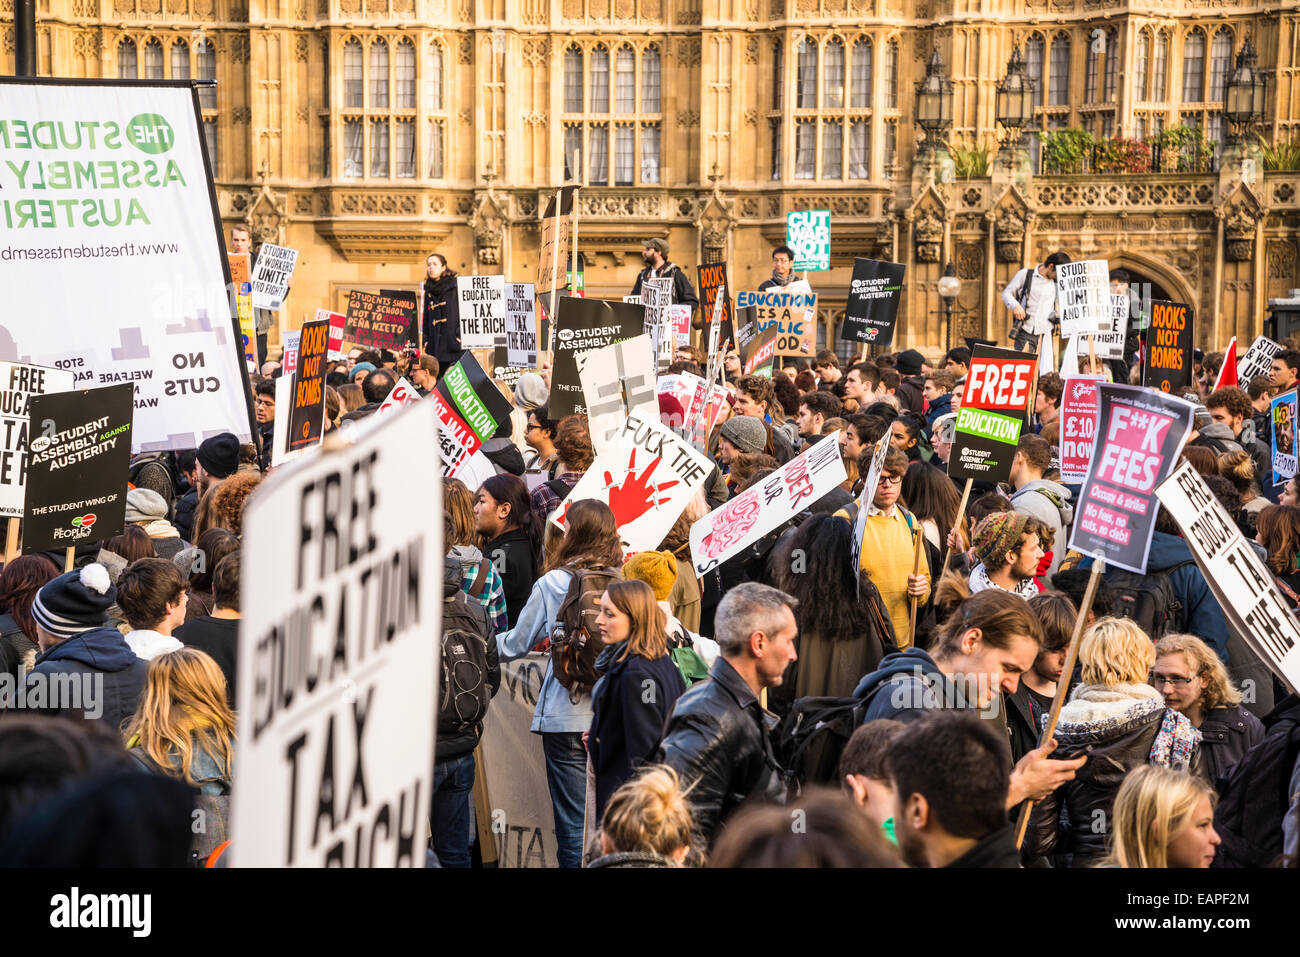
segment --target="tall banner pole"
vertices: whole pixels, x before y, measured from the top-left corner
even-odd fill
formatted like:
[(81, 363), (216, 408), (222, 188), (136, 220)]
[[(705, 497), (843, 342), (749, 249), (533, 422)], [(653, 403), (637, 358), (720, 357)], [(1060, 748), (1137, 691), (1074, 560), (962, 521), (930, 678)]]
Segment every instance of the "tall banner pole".
[(558, 227), (561, 214), (562, 188), (557, 188), (555, 195), (555, 209), (554, 240), (552, 244), (552, 265), (549, 315), (550, 323), (547, 350), (553, 354), (556, 328), (556, 301), (558, 281), (558, 264), (559, 260)]

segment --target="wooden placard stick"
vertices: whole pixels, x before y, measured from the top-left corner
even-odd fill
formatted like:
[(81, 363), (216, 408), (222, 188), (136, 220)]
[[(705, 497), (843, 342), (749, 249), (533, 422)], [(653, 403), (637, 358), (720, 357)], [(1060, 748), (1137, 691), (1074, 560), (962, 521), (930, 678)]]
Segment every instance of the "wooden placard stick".
[(17, 517), (10, 517), (8, 522), (5, 551), (5, 560), (6, 564), (16, 559), (19, 555), (19, 539), (20, 519)]
[[(924, 553), (924, 535), (922, 526), (918, 524), (914, 531), (915, 542), (913, 575), (919, 575), (921, 563)], [(909, 634), (909, 648), (914, 645), (916, 629), (919, 599), (917, 596), (910, 596)]]
[[(1052, 740), (1077, 660), (1079, 646), (1104, 568), (1104, 560), (1099, 556), (1095, 558), (1062, 670), (1055, 697), (1044, 728), (1038, 742), (1040, 748)], [(1020, 848), (1023, 842), (1029, 817), (1034, 803), (1033, 799), (1027, 799), (1023, 804), (1017, 824), (1016, 847)]]
[[(973, 484), (973, 478), (967, 478), (960, 501), (957, 513), (957, 523), (960, 524), (969, 500)], [(951, 556), (951, 546), (945, 542), (945, 549), (942, 564), (937, 577), (941, 577), (947, 570), (949, 560)]]

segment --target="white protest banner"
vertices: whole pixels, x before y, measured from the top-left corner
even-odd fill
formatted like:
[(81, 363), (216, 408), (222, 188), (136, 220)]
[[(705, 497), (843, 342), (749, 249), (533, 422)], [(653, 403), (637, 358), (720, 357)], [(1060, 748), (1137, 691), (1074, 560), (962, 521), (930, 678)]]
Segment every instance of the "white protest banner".
[(825, 495), (847, 479), (841, 454), (836, 430), (767, 477), (694, 523), (689, 531), (692, 560), (697, 573), (702, 575), (733, 556)]
[(394, 385), (376, 411), (377, 414), (394, 408), (412, 404), (420, 401), (421, 397), (415, 388), (408, 382), (406, 378), (402, 376)]
[(342, 348), (346, 323), (346, 315), (319, 308), (315, 312), (314, 321), (327, 321), (329, 325), (328, 342), (328, 358), (333, 359), (339, 359), (345, 356)]
[(652, 351), (660, 367), (670, 364), (673, 350), (675, 344), (671, 332), (672, 278), (645, 279), (642, 284), (641, 300), (645, 306), (645, 331), (651, 335)]
[(284, 374), (275, 379), (275, 414), (273, 430), (271, 465), (277, 467), (289, 459), (299, 455), (306, 450), (288, 451), (289, 421), (292, 415), (294, 384), (294, 375)]
[(24, 510), (24, 491), (27, 474), (29, 403), (33, 395), (72, 391), (73, 387), (73, 372), (9, 362), (0, 362), (0, 445), (0, 517), (22, 518)]
[(253, 308), (275, 311), (279, 309), (287, 295), (298, 256), (298, 250), (263, 242), (259, 249), (251, 278)]
[(434, 480), (421, 493), (421, 508), (411, 508), (411, 477), (437, 474), (437, 452), (428, 439), (437, 425), (433, 404), (419, 403), (394, 415), (374, 417), (328, 450), (312, 451), (270, 476), (251, 497), (245, 514), (238, 666), (240, 737), (236, 754), (230, 856), (241, 867), (424, 867), (438, 697), (436, 670), (443, 570), (441, 485)]
[(1238, 381), (1243, 389), (1247, 387), (1252, 379), (1262, 376), (1270, 378), (1273, 359), (1283, 351), (1283, 346), (1261, 334), (1252, 344), (1238, 364)]
[(1183, 531), (1183, 537), (1234, 632), (1242, 636), (1251, 649), (1293, 689), (1300, 688), (1300, 625), (1277, 586), (1272, 572), (1267, 568), (1191, 463), (1185, 462), (1156, 489), (1157, 497)]
[(588, 417), (588, 425), (594, 451), (598, 456), (610, 448), (612, 440), (622, 429), (626, 418), (631, 415), (657, 420), (658, 412), (655, 372), (650, 345), (650, 335), (641, 335), (614, 344), (576, 354), (575, 359)]
[[(688, 434), (692, 423), (696, 422), (704, 408), (705, 400), (709, 390), (706, 381), (701, 377), (685, 371), (679, 374), (660, 376), (657, 382), (656, 388), (659, 395), (669, 395), (680, 404), (682, 410), (682, 421), (665, 423), (689, 439), (693, 439), (692, 435)], [(668, 417), (668, 412), (662, 412), (662, 417)]]
[(549, 660), (549, 654), (537, 653), (501, 664), (501, 683), (485, 718), (479, 746), (489, 804), (494, 813), (492, 832), (496, 841), (498, 868), (555, 868), (558, 864), (552, 803), (549, 795), (541, 737), (530, 730), (535, 708)]
[(284, 349), (281, 364), (281, 375), (291, 374), (297, 370), (297, 363), (301, 339), (301, 330), (286, 332), (284, 338)]
[(864, 536), (869, 508), (873, 503), (888, 452), (891, 447), (890, 437), (886, 434), (877, 443), (865, 482), (857, 503), (858, 511), (852, 545), (852, 568), (856, 569), (860, 567), (860, 551)]
[[(1127, 293), (1110, 293), (1110, 308), (1107, 331), (1094, 334), (1091, 338), (1091, 348), (1099, 360), (1123, 359), (1130, 310), (1130, 299)], [(1075, 337), (1077, 355), (1089, 355), (1089, 336), (1085, 334)]]
[(492, 349), (499, 338), (504, 338), (507, 332), (506, 321), (505, 276), (458, 276), (456, 280), (459, 300), (459, 315), (462, 349)]
[(534, 283), (511, 283), (506, 288), (506, 338), (507, 364), (511, 367), (521, 369), (533, 369), (537, 367), (537, 318), (534, 287)]
[(693, 310), (689, 304), (672, 304), (670, 310), (671, 324), (675, 339), (675, 346), (690, 345), (690, 328)]
[(642, 304), (641, 296), (637, 295), (635, 296), (627, 295), (621, 296), (621, 301), (628, 304)]
[(1111, 325), (1111, 303), (1107, 260), (1083, 260), (1058, 265), (1056, 269), (1058, 292), (1058, 306), (1060, 321), (1060, 333), (1063, 338), (1079, 335), (1098, 334), (1108, 331)]
[(35, 81), (0, 83), (0, 109), (5, 135), (0, 137), (0, 221), (5, 225), (5, 253), (0, 259), (0, 286), (6, 297), (0, 316), (0, 359), (70, 370), (79, 389), (129, 382), (135, 387), (132, 451), (195, 449), (206, 436), (229, 430), (245, 443), (250, 441), (250, 402), (240, 342), (226, 285), (227, 267), (215, 194), (207, 168), (198, 115), (198, 90), (189, 86), (89, 81)]
[(584, 499), (594, 499), (608, 504), (614, 514), (626, 555), (657, 548), (682, 512), (713, 470), (713, 461), (659, 422), (657, 411), (652, 419), (631, 415), (605, 451), (600, 453), (551, 518), (557, 526), (563, 527), (568, 505)]

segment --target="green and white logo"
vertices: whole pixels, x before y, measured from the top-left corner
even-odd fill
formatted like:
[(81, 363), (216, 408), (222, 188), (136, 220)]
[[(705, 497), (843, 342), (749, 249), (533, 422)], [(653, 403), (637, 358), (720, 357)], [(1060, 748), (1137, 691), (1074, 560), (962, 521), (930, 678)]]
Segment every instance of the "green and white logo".
[(173, 130), (167, 120), (159, 114), (148, 113), (137, 115), (130, 120), (126, 129), (128, 141), (145, 153), (156, 155), (169, 151), (174, 144), (175, 139)]

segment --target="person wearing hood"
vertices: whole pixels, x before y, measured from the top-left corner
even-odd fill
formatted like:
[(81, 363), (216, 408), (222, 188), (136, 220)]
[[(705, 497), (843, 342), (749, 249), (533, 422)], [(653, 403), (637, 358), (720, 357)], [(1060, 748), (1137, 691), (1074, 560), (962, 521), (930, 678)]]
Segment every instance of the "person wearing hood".
[(181, 571), (173, 562), (158, 558), (143, 558), (131, 563), (120, 576), (117, 583), (117, 601), (130, 628), (126, 636), (127, 645), (141, 658), (146, 660), (183, 647), (172, 631), (186, 622), (187, 582)]
[(635, 579), (611, 582), (601, 597), (596, 622), (604, 647), (596, 659), (596, 669), (602, 676), (592, 689), (592, 721), (586, 743), (595, 779), (597, 815), (602, 814), (612, 794), (653, 756), (665, 724), (678, 698), (686, 691), (684, 680), (668, 649), (665, 615), (657, 605), (653, 589), (644, 581)]
[(923, 411), (924, 394), (923, 393), (925, 377), (931, 371), (922, 354), (914, 349), (908, 349), (898, 355), (895, 368), (901, 379), (896, 391), (897, 397), (904, 409), (919, 413)]
[(494, 635), (504, 631), (509, 627), (507, 606), (503, 581), (493, 562), (485, 557), (475, 543), (477, 539), (476, 524), (473, 507), (473, 496), (463, 482), (457, 479), (443, 479), (443, 498), (445, 514), (445, 542), (448, 557), (454, 559), (461, 565), (463, 576), (463, 589), (469, 597), (481, 603), (488, 612)]
[[(991, 588), (966, 598), (936, 631), (930, 650), (915, 647), (886, 656), (877, 669), (860, 680), (853, 697), (868, 699), (862, 723), (884, 718), (911, 724), (932, 711), (971, 709), (984, 719), (998, 722), (1001, 735), (1007, 735), (1000, 694), (1016, 694), (1020, 676), (1034, 665), (1042, 640), (1042, 625), (1027, 603), (1017, 596)], [(1049, 758), (1056, 744), (1052, 742), (1025, 755), (1013, 766), (1006, 801), (1008, 810), (1027, 798), (1038, 800), (1072, 778), (1085, 759), (1062, 761)]]
[(793, 250), (787, 245), (781, 245), (776, 247), (772, 255), (772, 276), (759, 284), (758, 291), (762, 292), (772, 288), (782, 289), (791, 282), (801, 278), (793, 269), (794, 255)]
[(423, 339), (425, 351), (433, 355), (444, 370), (455, 364), (463, 353), (459, 315), (459, 299), (455, 272), (449, 268), (446, 257), (439, 253), (432, 253), (426, 260), (427, 277), (423, 286)]
[(1040, 800), (1031, 813), (1024, 843), (1026, 860), (1060, 854), (1071, 867), (1088, 867), (1105, 856), (1108, 827), (1097, 827), (1098, 821), (1110, 821), (1116, 794), (1127, 772), (1147, 764), (1201, 775), (1200, 733), (1187, 716), (1167, 706), (1163, 693), (1147, 683), (1157, 652), (1149, 637), (1130, 619), (1105, 618), (1087, 630), (1079, 646), (1080, 681), (1061, 710), (1055, 733), (1061, 757), (1089, 756), (1076, 778)]
[(923, 396), (927, 403), (926, 420), (927, 428), (932, 431), (936, 422), (940, 417), (950, 414), (953, 398), (952, 391), (956, 383), (955, 378), (952, 373), (945, 370), (933, 370), (924, 377)]
[(139, 487), (128, 490), (125, 511), (125, 522), (142, 526), (153, 543), (155, 555), (169, 560), (190, 544), (181, 538), (180, 533), (167, 519), (168, 509), (167, 502), (156, 491)]
[(1197, 407), (1194, 413), (1192, 437), (1187, 444), (1193, 446), (1199, 446), (1208, 448), (1217, 455), (1227, 452), (1243, 450), (1231, 425), (1212, 416), (1206, 407)]
[(502, 420), (493, 436), (481, 446), (481, 451), (492, 464), (498, 475), (509, 474), (522, 477), (525, 471), (524, 457), (512, 439), (513, 429), (512, 417), (508, 416)]
[(1042, 478), (1051, 465), (1052, 446), (1038, 435), (1028, 434), (1021, 438), (1013, 458), (1009, 482), (1014, 490), (1010, 500), (1015, 511), (1040, 520), (1052, 532), (1051, 562), (1043, 578), (1049, 584), (1066, 552), (1067, 536), (1066, 531), (1074, 518), (1070, 491), (1064, 485)]
[[(102, 720), (115, 730), (136, 711), (140, 693), (145, 684), (147, 664), (130, 649), (120, 631), (108, 626), (108, 610), (117, 600), (117, 593), (104, 566), (96, 563), (62, 574), (42, 587), (32, 605), (32, 615), (37, 627), (37, 641), (41, 651), (27, 677), (26, 693), (29, 707), (65, 717)], [(51, 687), (65, 687), (81, 675), (82, 688), (89, 693), (63, 701), (51, 698)]]

